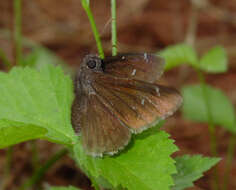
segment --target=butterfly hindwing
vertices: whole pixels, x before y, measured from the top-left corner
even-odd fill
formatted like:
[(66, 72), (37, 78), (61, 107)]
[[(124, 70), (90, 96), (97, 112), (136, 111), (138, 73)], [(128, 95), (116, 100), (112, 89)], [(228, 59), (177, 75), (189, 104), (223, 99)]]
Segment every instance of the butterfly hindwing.
[(83, 110), (80, 110), (80, 116), (78, 115), (74, 117), (72, 115), (72, 120), (73, 126), (78, 126), (79, 130), (81, 134), (82, 142), (83, 146), (88, 154), (95, 156), (100, 156), (105, 153), (109, 154), (113, 154), (127, 145), (130, 139), (131, 134), (127, 126), (118, 119), (114, 114), (107, 106), (107, 102), (105, 102), (101, 99), (95, 94), (93, 94), (83, 100), (86, 102), (82, 103), (81, 101), (75, 100), (72, 109), (79, 109), (80, 105), (77, 103), (79, 102), (84, 105)]

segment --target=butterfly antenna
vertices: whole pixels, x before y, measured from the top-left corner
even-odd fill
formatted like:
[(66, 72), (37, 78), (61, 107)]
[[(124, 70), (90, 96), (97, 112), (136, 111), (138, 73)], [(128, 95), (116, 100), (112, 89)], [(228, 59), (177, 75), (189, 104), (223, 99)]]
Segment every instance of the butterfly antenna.
[(110, 17), (104, 26), (103, 30), (101, 32), (101, 36), (103, 36), (105, 34), (107, 27), (111, 24), (112, 18), (113, 17)]
[[(101, 32), (100, 33), (101, 38), (105, 33), (108, 27), (111, 23), (112, 19), (112, 17), (110, 17), (104, 26)], [(89, 53), (90, 54), (94, 53), (96, 51), (96, 47), (92, 47), (92, 48)]]

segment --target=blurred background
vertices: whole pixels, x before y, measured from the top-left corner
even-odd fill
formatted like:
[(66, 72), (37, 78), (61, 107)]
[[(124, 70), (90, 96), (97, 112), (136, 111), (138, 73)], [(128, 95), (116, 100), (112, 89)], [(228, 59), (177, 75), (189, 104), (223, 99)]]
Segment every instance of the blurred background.
[[(164, 0), (118, 0), (117, 5), (118, 52), (157, 52), (170, 45), (185, 42), (195, 47), (200, 56), (216, 44), (224, 47), (228, 56), (228, 72), (221, 74), (206, 75), (206, 81), (213, 86), (221, 89), (227, 95), (234, 105), (236, 104), (236, 9), (236, 0), (174, 0), (170, 1)], [(24, 38), (34, 43), (46, 47), (66, 63), (74, 68), (78, 67), (85, 54), (92, 53), (97, 53), (96, 45), (87, 15), (83, 9), (79, 0), (22, 0), (22, 30)], [(191, 154), (202, 154), (206, 156), (211, 156), (210, 148), (210, 139), (207, 124), (193, 122), (183, 119), (180, 110), (175, 116), (170, 118), (163, 129), (169, 132), (180, 150), (174, 155)], [(92, 189), (89, 179), (78, 170), (68, 155), (54, 165), (44, 176), (43, 185), (74, 185), (87, 190)], [(1, 177), (0, 181), (4, 180), (3, 189), (16, 189), (33, 172), (32, 159), (32, 150), (28, 142), (14, 146), (14, 153), (11, 162), (11, 175), (7, 178)], [(0, 0), (0, 49), (4, 51), (10, 61), (14, 62), (15, 51), (12, 32), (14, 24), (13, 1)], [(106, 54), (111, 54), (110, 13), (110, 4), (108, 0), (91, 1), (91, 7), (99, 31), (101, 35), (104, 50)], [(179, 89), (186, 84), (198, 83), (198, 79), (194, 70), (189, 67), (181, 66), (165, 73), (162, 80), (166, 83)], [(225, 166), (225, 160), (228, 142), (230, 135), (225, 129), (217, 128), (216, 133), (219, 155), (222, 159), (217, 169), (221, 180)], [(46, 161), (50, 155), (57, 151), (60, 147), (51, 143), (43, 141), (35, 141), (38, 151), (38, 159), (42, 162)], [(209, 171), (197, 182), (192, 190), (211, 190), (212, 171)], [(236, 189), (236, 161), (234, 157), (230, 173), (229, 190)], [(9, 152), (0, 149), (0, 174), (2, 174), (6, 163), (6, 158)], [(0, 69), (5, 69), (0, 59)], [(25, 53), (29, 52), (30, 48), (24, 48)]]

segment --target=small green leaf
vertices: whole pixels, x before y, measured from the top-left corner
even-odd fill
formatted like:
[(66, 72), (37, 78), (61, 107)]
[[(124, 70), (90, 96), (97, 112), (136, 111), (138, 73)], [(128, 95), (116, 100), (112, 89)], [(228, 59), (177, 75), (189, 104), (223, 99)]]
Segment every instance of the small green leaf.
[(178, 66), (182, 64), (198, 65), (197, 64), (198, 61), (197, 56), (195, 51), (190, 45), (184, 44), (180, 44), (176, 45), (170, 46), (157, 54), (161, 55), (164, 58), (166, 62), (165, 69), (168, 70)]
[(227, 70), (227, 56), (225, 50), (220, 46), (218, 46), (213, 48), (204, 55), (200, 60), (199, 64), (201, 69), (207, 72), (214, 73), (226, 72)]
[(178, 173), (174, 175), (173, 176), (174, 181), (175, 183), (174, 187), (170, 188), (173, 190), (183, 190), (189, 187), (195, 186), (193, 184), (194, 180), (195, 181), (201, 177), (202, 177), (203, 172), (207, 171), (208, 170), (219, 162), (220, 160), (219, 158), (215, 158), (203, 157), (199, 155), (195, 156), (191, 156), (186, 155), (179, 157), (177, 157), (175, 158), (176, 162), (176, 165)]
[[(214, 124), (220, 125), (229, 131), (236, 134), (235, 115), (234, 108), (228, 97), (225, 96), (222, 91), (219, 90), (208, 85), (206, 86), (205, 86), (208, 102), (210, 109), (210, 111)], [(183, 87), (182, 92), (184, 100), (183, 107), (183, 112), (185, 117), (194, 121), (203, 122), (208, 122), (208, 114), (203, 93), (203, 87), (200, 85), (195, 85), (191, 86)]]
[(60, 65), (66, 73), (72, 73), (72, 69), (61, 59), (52, 52), (49, 50), (43, 47), (39, 46), (34, 48), (33, 49), (29, 54), (25, 56), (23, 61), (23, 65), (28, 66), (39, 69), (45, 65), (47, 64), (51, 64), (55, 66)]
[(43, 137), (47, 132), (48, 131), (44, 128), (36, 126), (29, 124), (28, 125), (17, 122), (8, 121), (4, 120), (0, 120), (0, 148), (4, 148), (21, 142), (38, 138)]
[(36, 68), (41, 68), (43, 65), (48, 64), (58, 65), (59, 64), (64, 64), (62, 60), (61, 60), (55, 55), (51, 52), (45, 48), (37, 47), (38, 48), (34, 48), (24, 59), (24, 65), (27, 66), (34, 66)]
[(67, 186), (69, 187), (51, 187), (47, 190), (79, 190), (81, 189), (71, 186)]
[[(40, 71), (29, 68), (15, 68), (8, 73), (0, 73), (0, 120), (8, 120), (6, 121), (21, 123), (21, 127), (25, 127), (24, 132), (28, 129), (30, 131), (35, 126), (45, 128), (48, 132), (43, 138), (55, 142), (66, 144), (71, 144), (73, 139), (75, 139), (75, 135), (71, 125), (70, 117), (71, 111), (71, 106), (73, 99), (73, 87), (71, 79), (64, 75), (61, 68), (50, 65), (44, 65)], [(11, 130), (11, 138), (14, 138), (14, 134)], [(32, 126), (27, 128), (26, 126)]]
[(153, 128), (140, 134), (135, 137), (134, 141), (130, 143), (128, 147), (118, 155), (112, 157), (108, 156), (104, 156), (103, 158), (98, 158), (87, 156), (84, 152), (80, 142), (74, 146), (74, 152), (75, 158), (79, 164), (81, 166), (92, 176), (95, 178), (102, 177), (106, 179), (112, 186), (117, 187), (121, 186), (130, 190), (155, 190), (157, 189), (168, 190), (173, 183), (171, 175), (173, 175), (176, 171), (174, 164), (174, 160), (169, 156), (178, 149), (174, 144), (172, 140), (168, 139), (169, 135), (163, 131), (159, 131), (157, 128)]

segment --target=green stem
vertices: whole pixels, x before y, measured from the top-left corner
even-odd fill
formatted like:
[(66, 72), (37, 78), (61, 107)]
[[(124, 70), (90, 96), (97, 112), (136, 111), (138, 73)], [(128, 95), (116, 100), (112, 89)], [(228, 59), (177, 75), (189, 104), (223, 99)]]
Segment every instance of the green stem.
[(14, 0), (14, 40), (16, 55), (16, 64), (21, 65), (22, 63), (22, 42), (21, 25), (21, 0)]
[(31, 178), (26, 181), (19, 189), (22, 190), (28, 189), (39, 182), (44, 175), (48, 170), (51, 167), (60, 159), (68, 153), (67, 149), (63, 149), (59, 151), (54, 155), (45, 163), (35, 171)]
[(112, 55), (115, 56), (117, 55), (117, 33), (116, 18), (116, 0), (111, 0), (111, 7), (112, 23), (111, 31), (112, 35)]
[(4, 64), (7, 69), (10, 69), (11, 67), (11, 63), (8, 59), (6, 55), (2, 49), (0, 49), (0, 59), (1, 59), (3, 64)]
[(99, 54), (99, 55), (102, 59), (104, 58), (104, 54), (101, 41), (99, 33), (96, 26), (94, 18), (92, 13), (88, 2), (90, 1), (86, 0), (81, 0), (83, 8), (84, 8), (86, 12), (90, 22), (92, 29), (96, 42)]
[(5, 173), (6, 179), (10, 174), (11, 169), (13, 154), (13, 146), (9, 146), (11, 147), (8, 147), (6, 154), (6, 162), (5, 169)]
[(215, 132), (215, 128), (212, 115), (210, 106), (209, 101), (208, 93), (207, 92), (205, 78), (203, 74), (200, 70), (197, 70), (198, 74), (201, 84), (203, 96), (205, 102), (207, 113), (208, 121), (210, 136), (211, 144), (211, 148), (212, 156), (216, 157), (218, 156), (217, 149), (217, 144)]
[[(208, 94), (207, 92), (205, 78), (202, 72), (198, 69), (197, 70), (198, 76), (201, 83), (202, 90), (203, 96), (205, 103), (207, 112), (208, 122), (208, 129), (210, 136), (210, 147), (212, 156), (217, 157), (218, 155), (217, 148), (217, 144), (215, 128), (211, 111), (211, 107), (210, 106)], [(213, 172), (213, 188), (214, 190), (218, 190), (218, 183), (219, 179), (217, 169), (218, 168), (214, 167)]]
[(98, 184), (94, 178), (90, 175), (91, 176), (88, 176), (92, 183), (92, 185), (95, 189), (96, 190), (100, 190), (100, 188)]
[(234, 156), (235, 150), (236, 140), (236, 136), (234, 133), (230, 138), (227, 152), (226, 165), (226, 167), (224, 177), (223, 190), (227, 190), (228, 186), (229, 178), (229, 174), (232, 167), (232, 164)]
[(38, 152), (36, 140), (34, 140), (29, 143), (31, 143), (32, 157), (32, 161), (33, 171), (35, 172), (37, 170), (39, 162)]
[[(98, 184), (96, 180), (89, 172), (90, 171), (88, 171), (81, 165), (80, 164), (80, 163), (77, 150), (76, 148), (73, 148), (70, 150), (76, 164), (78, 168), (80, 168), (87, 176), (90, 180), (92, 184), (92, 185), (95, 189), (96, 190), (100, 190), (99, 184)], [(78, 146), (80, 145), (75, 145)]]

